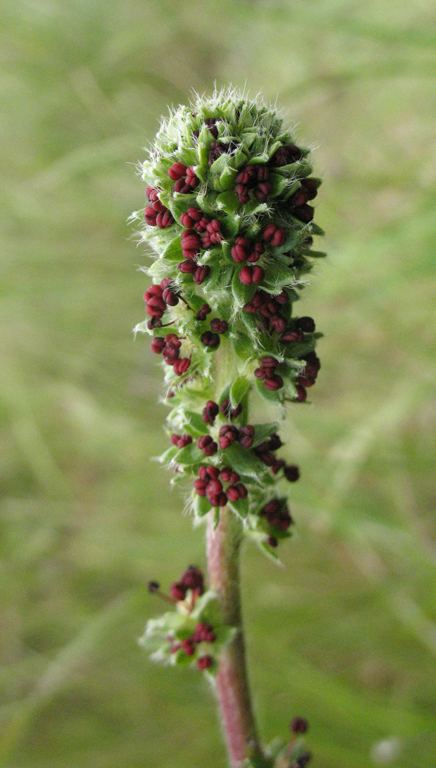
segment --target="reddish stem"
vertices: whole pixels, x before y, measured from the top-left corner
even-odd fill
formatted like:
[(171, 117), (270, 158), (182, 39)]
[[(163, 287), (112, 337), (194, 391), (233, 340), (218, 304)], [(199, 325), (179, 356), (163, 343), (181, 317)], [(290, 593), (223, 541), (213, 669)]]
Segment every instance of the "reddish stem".
[(210, 516), (207, 538), (207, 556), (210, 587), (219, 595), (224, 622), (238, 629), (236, 636), (223, 651), (220, 657), (216, 681), (216, 690), (230, 761), (231, 768), (241, 768), (243, 761), (249, 756), (260, 759), (263, 757), (257, 734), (251, 699), (246, 663), (244, 638), (242, 622), (240, 592), (239, 558), (241, 539), (241, 524), (230, 510), (221, 509), (219, 525), (214, 529), (212, 516)]

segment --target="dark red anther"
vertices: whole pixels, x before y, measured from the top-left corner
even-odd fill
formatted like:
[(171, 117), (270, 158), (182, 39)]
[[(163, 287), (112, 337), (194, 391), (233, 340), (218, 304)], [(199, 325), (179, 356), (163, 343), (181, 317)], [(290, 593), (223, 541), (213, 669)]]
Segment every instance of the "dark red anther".
[(287, 330), (281, 335), (280, 340), (284, 343), (296, 343), (301, 342), (304, 338), (303, 333), (298, 330)]
[(202, 334), (201, 338), (201, 342), (202, 342), (204, 346), (214, 349), (218, 347), (220, 343), (220, 339), (219, 335), (210, 331), (207, 331)]
[(195, 590), (198, 594), (202, 594), (204, 591), (204, 577), (202, 571), (197, 567), (191, 564), (185, 571), (182, 575), (181, 580), (180, 580), (183, 585), (187, 589)]
[(312, 317), (305, 316), (297, 319), (296, 324), (297, 328), (301, 331), (305, 333), (313, 333), (315, 330), (315, 322)]
[(192, 639), (189, 638), (182, 641), (181, 644), (182, 649), (187, 656), (193, 656), (195, 653), (195, 645)]
[(309, 727), (308, 721), (302, 717), (294, 717), (290, 723), (290, 730), (295, 734), (303, 734), (307, 732)]
[(218, 405), (214, 401), (208, 400), (202, 411), (202, 419), (206, 424), (213, 425), (216, 417), (218, 415), (219, 409)]
[(223, 482), (228, 483), (234, 484), (239, 481), (240, 477), (236, 472), (229, 467), (224, 467), (220, 472), (220, 478)]
[(258, 261), (263, 253), (264, 253), (264, 247), (262, 243), (258, 242), (256, 242), (247, 258), (248, 263), (254, 263)]
[(174, 223), (174, 219), (171, 213), (168, 209), (164, 209), (163, 211), (158, 213), (156, 219), (156, 225), (160, 228), (164, 229), (169, 227)]
[(149, 201), (152, 203), (159, 201), (158, 194), (158, 189), (154, 187), (150, 186), (149, 185), (146, 189), (146, 195)]
[(226, 333), (228, 329), (228, 323), (224, 320), (217, 318), (216, 318), (211, 321), (210, 326), (211, 330), (216, 333), (221, 334)]
[(193, 485), (196, 492), (199, 496), (201, 496), (205, 497), (206, 495), (206, 489), (209, 481), (207, 480), (203, 480), (197, 477), (194, 481)]
[(255, 191), (255, 195), (257, 199), (261, 202), (263, 202), (267, 200), (273, 186), (268, 182), (262, 182), (257, 184)]
[(273, 433), (275, 434), (271, 435), (268, 441), (268, 449), (274, 451), (278, 449), (283, 445), (282, 441), (280, 437), (277, 433)]
[(252, 425), (248, 425), (240, 428), (239, 433), (239, 441), (241, 446), (248, 449), (252, 447), (254, 440), (255, 429)]
[(175, 582), (170, 589), (170, 593), (173, 598), (178, 601), (184, 600), (186, 595), (187, 589), (182, 582)]
[(292, 211), (293, 216), (304, 223), (308, 223), (313, 220), (314, 214), (314, 208), (307, 204), (305, 204), (298, 207), (295, 207)]
[(205, 642), (211, 643), (215, 642), (216, 638), (212, 625), (207, 623), (198, 623), (195, 628), (193, 636), (194, 642), (198, 643)]
[(236, 485), (232, 485), (228, 487), (226, 491), (229, 501), (235, 502), (239, 500), (240, 496), (239, 491)]
[(151, 342), (151, 349), (154, 353), (159, 354), (161, 354), (165, 346), (165, 341), (164, 337), (154, 337)]
[(291, 164), (301, 159), (303, 155), (302, 151), (299, 147), (294, 144), (288, 144), (290, 145), (285, 145), (279, 148), (270, 159), (270, 163), (272, 166), (279, 167), (285, 165)]
[(219, 471), (217, 467), (209, 466), (201, 466), (198, 472), (199, 476), (202, 480), (206, 480), (208, 481), (218, 479), (219, 475)]
[(271, 470), (275, 476), (281, 470), (285, 467), (285, 461), (281, 459), (277, 459), (271, 466)]
[(221, 481), (217, 480), (210, 480), (207, 486), (206, 490), (206, 494), (209, 499), (214, 498), (218, 495), (223, 491), (223, 487)]
[(272, 356), (263, 356), (260, 360), (261, 367), (269, 372), (276, 369), (279, 365), (280, 364), (278, 360)]
[(264, 271), (261, 267), (257, 266), (252, 267), (246, 266), (241, 269), (239, 275), (239, 279), (242, 284), (247, 285), (255, 285), (261, 283), (264, 277)]
[(178, 266), (179, 271), (185, 274), (191, 274), (195, 273), (197, 267), (195, 262), (189, 259), (179, 263)]
[(184, 177), (188, 168), (180, 162), (175, 162), (168, 170), (168, 174), (172, 180), (176, 180)]
[(278, 375), (272, 375), (265, 379), (264, 380), (264, 384), (269, 390), (274, 391), (282, 388), (284, 383), (282, 377)]
[(231, 249), (231, 255), (233, 260), (237, 263), (243, 262), (247, 259), (249, 254), (250, 242), (247, 238), (239, 236), (235, 240), (235, 242)]
[(230, 400), (227, 398), (222, 401), (220, 408), (220, 412), (224, 415), (232, 420), (238, 417), (241, 413), (243, 409), (242, 404), (238, 404), (236, 407), (232, 408), (231, 405)]
[(209, 669), (213, 666), (214, 662), (214, 660), (212, 656), (208, 655), (203, 655), (197, 659), (197, 665), (198, 669), (203, 671)]
[(231, 444), (237, 441), (239, 436), (239, 431), (235, 426), (231, 425), (224, 425), (220, 427), (218, 440), (220, 448), (224, 450), (224, 449), (228, 448)]
[(187, 231), (182, 233), (181, 240), (181, 244), (184, 257), (193, 259), (197, 256), (201, 249), (202, 243), (200, 238), (198, 234), (192, 231)]
[(210, 456), (214, 455), (217, 451), (218, 447), (216, 443), (210, 435), (206, 435), (198, 438), (197, 442), (197, 446), (201, 449), (206, 456)]
[(207, 265), (197, 266), (194, 272), (194, 282), (199, 285), (203, 283), (206, 280), (210, 273), (210, 267)]
[(300, 471), (298, 466), (296, 465), (286, 465), (284, 469), (284, 475), (289, 482), (297, 482), (300, 477)]
[(269, 243), (274, 247), (282, 245), (285, 240), (285, 231), (274, 224), (271, 223), (265, 227), (262, 233), (263, 240)]
[(204, 321), (209, 313), (212, 311), (210, 306), (206, 303), (204, 303), (197, 312), (195, 318), (196, 320), (200, 321)]
[(173, 366), (175, 374), (178, 375), (182, 375), (187, 372), (190, 366), (191, 362), (190, 358), (180, 358), (175, 361)]
[(270, 320), (270, 324), (271, 330), (272, 330), (278, 333), (282, 333), (285, 329), (286, 325), (286, 322), (282, 317), (278, 316), (273, 316)]
[(307, 398), (307, 393), (306, 388), (302, 385), (297, 383), (296, 388), (296, 392), (295, 401), (300, 402), (304, 402)]

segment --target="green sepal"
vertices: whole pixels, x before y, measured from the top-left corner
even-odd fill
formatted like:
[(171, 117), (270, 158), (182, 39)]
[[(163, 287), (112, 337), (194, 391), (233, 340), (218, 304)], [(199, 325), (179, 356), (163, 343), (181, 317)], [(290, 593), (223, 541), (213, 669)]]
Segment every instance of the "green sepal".
[(187, 466), (200, 464), (204, 459), (204, 455), (202, 451), (193, 443), (192, 443), (182, 448), (178, 449), (172, 460), (178, 465)]
[(199, 437), (203, 435), (208, 434), (208, 426), (203, 420), (200, 414), (190, 410), (186, 410), (184, 413), (186, 421), (184, 427), (187, 433), (194, 437)]
[(238, 473), (246, 477), (257, 480), (266, 472), (265, 467), (255, 455), (252, 451), (234, 443), (224, 450), (223, 453), (226, 462)]
[(249, 512), (249, 507), (248, 498), (240, 499), (235, 502), (228, 501), (228, 506), (234, 514), (241, 518), (246, 518)]
[(283, 402), (284, 396), (283, 388), (278, 390), (270, 390), (266, 387), (263, 384), (260, 380), (256, 379), (256, 388), (260, 396), (264, 399), (270, 402), (278, 404)]
[(236, 353), (240, 360), (246, 362), (250, 360), (252, 356), (254, 356), (255, 352), (252, 339), (248, 336), (244, 334), (240, 333), (232, 334), (233, 347)]
[(160, 259), (169, 262), (175, 262), (177, 263), (184, 259), (181, 246), (181, 242), (180, 235), (178, 235), (172, 239), (165, 249)]
[(269, 437), (277, 432), (278, 426), (276, 422), (270, 423), (255, 425), (255, 432), (254, 436), (253, 447), (255, 447), (265, 441)]
[(237, 196), (233, 190), (229, 190), (222, 192), (218, 195), (216, 200), (218, 209), (220, 209), (232, 212), (236, 212), (239, 207), (239, 202)]
[(196, 517), (201, 518), (205, 516), (211, 509), (211, 505), (206, 497), (196, 494), (193, 503), (194, 513)]
[(196, 207), (197, 197), (193, 194), (185, 194), (175, 193), (173, 197), (169, 200), (169, 207), (174, 218), (180, 225), (180, 219), (181, 215), (187, 211), (191, 207)]
[(245, 285), (240, 281), (239, 276), (241, 270), (241, 266), (240, 268), (235, 268), (232, 280), (232, 290), (233, 296), (238, 306), (241, 307), (250, 301), (256, 290), (256, 286), (250, 285)]
[(168, 448), (158, 457), (158, 459), (159, 463), (166, 464), (172, 461), (178, 450), (176, 446), (172, 446)]
[(249, 391), (251, 386), (250, 381), (246, 377), (242, 376), (238, 376), (233, 382), (230, 387), (229, 395), (231, 404), (233, 408), (237, 407), (242, 401)]

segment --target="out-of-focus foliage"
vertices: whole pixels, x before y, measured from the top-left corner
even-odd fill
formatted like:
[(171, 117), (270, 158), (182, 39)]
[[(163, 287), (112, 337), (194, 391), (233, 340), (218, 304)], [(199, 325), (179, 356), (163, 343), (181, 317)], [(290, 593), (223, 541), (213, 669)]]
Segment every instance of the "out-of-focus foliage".
[(153, 576), (166, 583), (190, 562), (202, 563), (202, 537), (180, 513), (181, 498), (167, 492), (167, 475), (149, 460), (165, 447), (159, 396), (160, 374), (143, 340), (131, 341), (129, 332), (142, 313), (144, 278), (134, 270), (144, 261), (124, 222), (144, 195), (133, 168), (167, 104), (186, 100), (190, 87), (202, 90), (229, 81), (276, 98), (297, 124), (299, 137), (316, 145), (315, 163), (325, 182), (316, 220), (326, 229), (329, 260), (321, 266), (305, 301), (327, 335), (321, 346), (323, 369), (311, 407), (295, 407), (288, 425), (289, 457), (303, 466), (293, 510), (298, 529), (281, 571), (247, 547), (244, 569), (249, 648), (260, 721), (266, 739), (286, 730), (289, 716), (302, 713), (311, 719), (311, 740), (320, 768), (366, 768), (384, 764), (399, 768), (434, 765), (436, 757), (432, 704), (436, 631), (431, 612), (435, 599), (430, 500), (431, 434), (430, 392), (434, 377), (430, 317), (434, 160), (431, 155), (433, 101), (432, 58), (436, 41), (429, 2), (325, 0), (251, 1), (90, 0), (15, 2), (3, 0), (1, 41), (2, 265), (1, 343), (2, 493), (2, 589), (0, 765), (10, 768), (96, 768), (211, 765), (224, 768), (225, 758), (209, 692), (200, 676), (154, 668), (136, 644), (146, 617), (156, 609), (143, 584)]

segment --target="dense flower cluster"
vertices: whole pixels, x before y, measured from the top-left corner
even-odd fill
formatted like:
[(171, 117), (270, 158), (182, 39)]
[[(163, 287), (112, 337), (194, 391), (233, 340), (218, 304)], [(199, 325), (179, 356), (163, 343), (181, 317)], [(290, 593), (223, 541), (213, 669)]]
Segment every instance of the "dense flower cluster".
[[(146, 197), (145, 210), (135, 213), (133, 219), (142, 222), (140, 237), (152, 252), (152, 265), (145, 270), (153, 282), (144, 292), (146, 319), (134, 329), (151, 335), (151, 351), (161, 357), (165, 374), (166, 401), (171, 408), (166, 422), (170, 445), (160, 459), (174, 469), (174, 482), (189, 482), (189, 506), (198, 522), (211, 518), (212, 525), (218, 524), (224, 506), (239, 519), (242, 530), (273, 558), (280, 540), (289, 537), (293, 522), (285, 486), (300, 479), (299, 467), (286, 459), (276, 421), (259, 421), (256, 416), (289, 402), (304, 403), (319, 374), (320, 362), (315, 350), (320, 335), (313, 318), (296, 310), (315, 259), (325, 255), (314, 249), (314, 237), (324, 233), (314, 222), (314, 201), (321, 181), (313, 176), (308, 150), (298, 145), (273, 109), (229, 91), (196, 98), (191, 105), (179, 107), (163, 122), (141, 171)], [(156, 580), (149, 583), (149, 590), (171, 605), (172, 610), (148, 622), (142, 641), (155, 659), (171, 665), (191, 665), (213, 676), (217, 671), (219, 654), (241, 629), (224, 623), (222, 603), (214, 592), (206, 588), (201, 570), (190, 565), (165, 594)], [(309, 727), (305, 718), (295, 717), (290, 724), (290, 741), (275, 740), (266, 750), (262, 767), (305, 768), (312, 757), (301, 740)], [(248, 746), (244, 768), (257, 768), (260, 764)]]
[(310, 202), (316, 197), (320, 181), (312, 176), (308, 150), (297, 145), (293, 136), (283, 128), (281, 119), (267, 107), (229, 92), (198, 99), (190, 107), (178, 107), (162, 125), (141, 172), (146, 185), (145, 225), (140, 236), (153, 250), (153, 263), (147, 270), (153, 281), (144, 294), (147, 319), (136, 328), (152, 335), (151, 349), (163, 359), (171, 411), (167, 420), (171, 446), (162, 458), (177, 470), (176, 478), (192, 477), (192, 506), (197, 519), (226, 505), (243, 520), (245, 531), (270, 553), (288, 533), (293, 521), (286, 502), (276, 486), (283, 479), (294, 483), (299, 478), (299, 469), (274, 453), (282, 446), (275, 424), (248, 424), (248, 406), (264, 399), (275, 404), (306, 401), (308, 389), (314, 385), (321, 365), (314, 348), (319, 337), (313, 318), (293, 311), (316, 257), (324, 255), (313, 249), (314, 236), (323, 233), (313, 220), (315, 212)]

